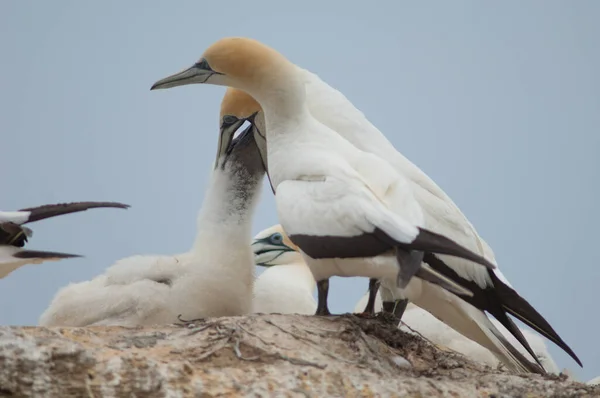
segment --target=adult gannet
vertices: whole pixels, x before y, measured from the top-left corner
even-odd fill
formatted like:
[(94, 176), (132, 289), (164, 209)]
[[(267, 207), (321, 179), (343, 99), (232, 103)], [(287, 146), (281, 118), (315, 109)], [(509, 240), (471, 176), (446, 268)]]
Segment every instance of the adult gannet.
[(71, 213), (79, 212), (94, 208), (118, 208), (127, 209), (129, 205), (113, 202), (75, 202), (71, 203), (51, 204), (9, 212), (0, 211), (0, 278), (4, 278), (13, 271), (27, 264), (38, 264), (47, 261), (55, 261), (68, 258), (80, 257), (80, 255), (65, 253), (24, 249), (25, 244), (33, 234), (32, 230), (24, 226), (24, 224)]
[[(297, 66), (299, 74), (305, 82), (307, 102), (311, 114), (321, 122), (336, 131), (358, 148), (376, 155), (388, 161), (397, 171), (408, 179), (415, 195), (424, 212), (425, 226), (454, 240), (465, 247), (485, 257), (497, 265), (491, 248), (478, 234), (475, 228), (452, 200), (430, 177), (394, 148), (387, 138), (340, 92), (327, 84), (314, 73)], [(498, 268), (491, 270), (473, 266), (466, 260), (454, 257), (441, 256), (446, 266), (439, 264), (432, 266), (447, 276), (456, 276), (470, 281), (469, 288), (479, 290), (473, 297), (462, 297), (478, 308), (489, 312), (501, 322), (521, 343), (525, 343), (516, 325), (506, 315), (507, 311), (518, 318), (563, 349), (581, 366), (580, 362), (573, 352), (539, 313), (523, 298), (514, 289)], [(446, 320), (453, 324), (462, 323), (461, 318), (450, 320), (457, 312), (447, 313), (441, 305), (438, 309), (434, 300), (428, 310), (437, 317), (446, 312)], [(395, 308), (399, 316), (408, 303), (402, 299), (400, 304), (384, 300), (383, 308), (389, 310)], [(417, 289), (421, 295), (431, 295), (434, 288), (430, 283), (422, 282), (422, 289)], [(407, 295), (397, 291), (385, 294), (391, 300)], [(449, 294), (438, 289), (439, 303)], [(487, 329), (486, 321), (474, 327)], [(378, 285), (371, 281), (370, 287), (377, 289)], [(385, 284), (390, 287), (393, 281), (389, 281)], [(373, 301), (369, 300), (368, 310)], [(413, 290), (411, 299), (415, 299)]]
[(285, 234), (280, 225), (275, 225), (258, 233), (253, 240), (252, 245), (256, 264), (267, 268), (255, 281), (254, 287), (253, 312), (258, 313), (306, 314), (311, 315), (315, 313), (317, 304), (313, 296), (316, 284), (311, 272), (302, 258), (296, 247)]
[[(205, 83), (229, 86), (246, 91), (259, 102), (266, 115), (267, 156), (271, 183), (275, 189), (279, 218), (291, 241), (300, 247), (316, 280), (321, 281), (334, 275), (396, 278), (399, 286), (404, 288), (414, 275), (430, 279), (463, 294), (469, 294), (467, 290), (449, 281), (427, 266), (421, 267), (421, 260), (427, 261), (437, 253), (463, 257), (494, 269), (493, 264), (445, 237), (422, 228), (422, 212), (405, 180), (384, 160), (356, 148), (336, 133), (312, 117), (306, 108), (304, 83), (297, 76), (294, 65), (279, 53), (256, 41), (243, 38), (222, 39), (209, 48), (202, 59), (189, 69), (161, 80), (153, 85), (152, 89), (165, 88), (194, 83)], [(381, 265), (363, 259), (384, 255), (389, 259)]]
[[(325, 160), (324, 152), (346, 152), (346, 144), (323, 132), (322, 123), (333, 129), (356, 147), (386, 160), (389, 164), (378, 167), (367, 161), (358, 166), (358, 174), (371, 182), (371, 193), (382, 196), (376, 186), (385, 187), (390, 166), (407, 178), (421, 211), (425, 227), (450, 238), (462, 246), (485, 255), (485, 242), (478, 237), (473, 227), (448, 197), (431, 179), (394, 149), (387, 139), (341, 94), (307, 71), (293, 65), (274, 50), (252, 40), (238, 38), (221, 40), (207, 51), (202, 59), (191, 68), (156, 83), (153, 88), (166, 88), (195, 83), (230, 85), (246, 90), (256, 98), (266, 110), (267, 124), (275, 128), (276, 134), (267, 131), (268, 136), (278, 141), (274, 150), (269, 149), (269, 162), (278, 157), (278, 174), (274, 180), (277, 184), (288, 179), (301, 178), (302, 183), (286, 184), (286, 199), (276, 201), (291, 203), (294, 189), (311, 186), (333, 187), (335, 181), (331, 178), (324, 184), (306, 180), (322, 178), (323, 172), (340, 158)], [(417, 296), (430, 296), (419, 301), (418, 305), (437, 315), (445, 314), (444, 321), (453, 326), (462, 326), (461, 333), (479, 341), (486, 340), (518, 367), (525, 371), (526, 366), (513, 357), (514, 347), (503, 347), (502, 334), (496, 330), (482, 311), (490, 311), (531, 352), (531, 348), (507, 313), (514, 315), (561, 347), (581, 365), (577, 357), (539, 313), (510, 286), (499, 270), (482, 269), (471, 261), (441, 255), (430, 258), (431, 266), (460, 285), (468, 284), (470, 290), (478, 290), (473, 296), (463, 296), (471, 305), (467, 306), (461, 301), (447, 302), (448, 292), (433, 291), (433, 285), (417, 278), (420, 286), (400, 291), (389, 281), (383, 290), (388, 292), (386, 301), (405, 297), (417, 302)], [(358, 268), (383, 270), (380, 263), (366, 268), (363, 261), (356, 262), (345, 260), (344, 265), (354, 264), (352, 268), (339, 269), (334, 261), (308, 261), (319, 282), (319, 310), (327, 314), (326, 303), (322, 306), (322, 298), (326, 297), (327, 277), (344, 273), (348, 275), (356, 274)], [(295, 234), (314, 231), (316, 225), (305, 219), (302, 210), (295, 227), (302, 225), (307, 229), (292, 230), (291, 236), (301, 247), (311, 242), (300, 243)], [(417, 225), (409, 215), (404, 196), (392, 200), (389, 195), (384, 200), (407, 211), (401, 214)], [(302, 162), (300, 174), (297, 167), (288, 167), (293, 154), (298, 155)], [(338, 164), (345, 177), (355, 178), (356, 163), (349, 170)], [(348, 225), (331, 228), (331, 232), (344, 234)], [(313, 138), (321, 144), (320, 149), (314, 146)], [(466, 307), (447, 311), (448, 306)], [(312, 202), (303, 211), (313, 211)], [(301, 87), (303, 81), (306, 91), (304, 99)], [(296, 134), (300, 130), (308, 130), (309, 134)], [(324, 229), (319, 231), (322, 235), (330, 232)], [(287, 232), (289, 225), (282, 221)], [(340, 197), (336, 203), (345, 200)], [(324, 254), (313, 252), (316, 256)]]
[[(490, 350), (472, 340), (467, 338), (442, 322), (428, 312), (409, 302), (401, 322), (399, 328), (410, 333), (416, 332), (426, 338), (431, 342), (443, 349), (448, 348), (461, 354), (472, 360), (496, 368), (500, 362), (498, 357)], [(546, 372), (556, 374), (561, 373), (543, 340), (540, 336), (526, 329), (521, 330)], [(530, 361), (534, 360), (524, 347), (495, 319), (490, 319), (495, 327), (502, 332), (505, 338), (525, 357)], [(369, 299), (369, 294), (365, 294), (358, 302), (354, 309), (355, 313), (361, 313)], [(375, 300), (375, 310), (380, 311), (383, 307), (381, 297), (378, 293)]]
[(253, 138), (253, 126), (248, 126), (238, 137), (232, 139), (237, 128), (230, 124), (223, 123), (216, 162), (197, 222), (198, 232), (190, 252), (171, 256), (135, 256), (122, 259), (108, 269), (105, 273), (89, 281), (69, 285), (61, 290), (41, 317), (39, 323), (45, 326), (58, 326), (117, 325), (124, 326), (167, 324), (176, 322), (179, 314), (184, 319), (239, 315), (251, 312), (254, 271), (253, 255), (249, 245), (253, 215), (261, 189), (264, 167)]
[[(296, 67), (306, 84), (307, 102), (311, 113), (320, 121), (336, 131), (358, 148), (377, 155), (386, 160), (400, 173), (409, 179), (415, 195), (424, 212), (426, 227), (451, 238), (465, 247), (485, 257), (497, 265), (491, 248), (478, 234), (474, 227), (451, 199), (430, 177), (394, 148), (387, 138), (340, 92), (327, 84), (315, 74), (305, 69)], [(450, 269), (440, 270), (448, 276), (455, 272), (461, 277), (476, 283), (486, 293), (472, 299), (470, 302), (481, 309), (489, 311), (493, 315), (518, 338), (518, 329), (506, 316), (506, 311), (516, 316), (566, 351), (581, 365), (570, 349), (539, 313), (516, 292), (498, 268), (490, 270), (479, 267), (465, 267), (466, 261), (462, 259), (441, 256)], [(400, 304), (384, 301), (384, 307), (400, 309), (406, 307), (406, 301)], [(432, 284), (424, 282), (422, 294), (428, 294)], [(434, 314), (438, 312), (433, 307), (427, 309)], [(399, 297), (397, 293), (389, 296)]]

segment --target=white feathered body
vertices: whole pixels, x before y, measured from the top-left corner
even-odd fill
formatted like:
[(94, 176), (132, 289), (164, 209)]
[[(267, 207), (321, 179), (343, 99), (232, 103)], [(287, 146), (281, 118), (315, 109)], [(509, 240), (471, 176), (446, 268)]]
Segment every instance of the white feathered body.
[[(267, 129), (269, 136), (268, 152), (271, 180), (276, 190), (276, 203), (280, 223), (289, 235), (299, 234), (347, 236), (354, 236), (372, 232), (376, 226), (385, 230), (394, 238), (403, 242), (410, 242), (418, 233), (417, 226), (422, 225), (422, 213), (407, 182), (385, 161), (374, 155), (357, 149), (326, 126), (310, 118), (299, 120), (295, 132), (288, 127), (281, 133), (268, 126), (277, 124), (266, 113)], [(315, 259), (305, 256), (306, 261), (317, 281), (334, 276), (359, 276), (395, 279), (399, 269), (395, 261), (365, 261), (358, 259)], [(297, 159), (290, 163), (289, 158)]]
[[(319, 121), (333, 130), (357, 148), (377, 156), (386, 161), (396, 171), (404, 177), (413, 195), (420, 207), (423, 217), (422, 225), (426, 228), (450, 238), (459, 244), (481, 255), (485, 255), (484, 243), (472, 225), (451, 199), (430, 177), (398, 151), (380, 131), (370, 123), (363, 113), (355, 107), (342, 93), (323, 82), (318, 76), (305, 69), (297, 68), (306, 85), (307, 105), (311, 114)], [(456, 257), (440, 255), (441, 259), (454, 269), (459, 275), (475, 281), (483, 288), (491, 283), (487, 270), (472, 262)]]
[(266, 313), (299, 314), (312, 315), (316, 312), (317, 304), (313, 296), (316, 284), (311, 272), (301, 260), (300, 262), (268, 267), (264, 272), (259, 275), (254, 284), (253, 313)]
[[(476, 230), (460, 210), (443, 190), (421, 170), (395, 149), (389, 141), (343, 94), (329, 86), (316, 75), (301, 68), (297, 68), (305, 83), (307, 104), (311, 114), (322, 123), (334, 130), (356, 147), (380, 157), (407, 180), (411, 190), (422, 211), (423, 221), (422, 225), (426, 228), (450, 238), (464, 247), (482, 255), (492, 263), (496, 263), (492, 250), (486, 242), (478, 236)], [(521, 365), (505, 347), (506, 341), (502, 341), (502, 335), (483, 312), (437, 286), (414, 277), (404, 290), (395, 288), (395, 280), (388, 277), (382, 278), (381, 293), (387, 301), (406, 298), (438, 317), (464, 335), (493, 351), (499, 359), (516, 370), (522, 370)], [(437, 255), (461, 277), (474, 282), (483, 289), (492, 285), (489, 272), (493, 272), (503, 281), (510, 285), (499, 269), (489, 271), (470, 261), (451, 256)], [(393, 258), (379, 258), (377, 263), (394, 262)], [(521, 344), (514, 346), (522, 349)]]

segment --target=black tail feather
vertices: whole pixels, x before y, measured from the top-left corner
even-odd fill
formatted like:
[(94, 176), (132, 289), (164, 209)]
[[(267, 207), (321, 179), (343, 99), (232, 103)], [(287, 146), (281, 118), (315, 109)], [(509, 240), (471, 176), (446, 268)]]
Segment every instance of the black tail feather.
[(554, 343), (563, 350), (582, 367), (582, 363), (573, 351), (556, 332), (552, 327), (542, 316), (539, 312), (513, 289), (504, 283), (492, 273), (492, 280), (494, 284), (495, 290), (504, 310), (508, 312)]
[(503, 311), (495, 311), (492, 314), (519, 342), (542, 368), (543, 366), (541, 362), (531, 347), (529, 343), (524, 336), (522, 332), (510, 317)]
[(568, 354), (582, 367), (581, 361), (564, 341), (558, 335), (542, 315), (514, 290), (501, 281), (493, 272), (488, 272), (494, 285), (483, 289), (475, 282), (462, 278), (435, 255), (427, 254), (424, 261), (439, 272), (474, 292), (472, 297), (461, 296), (462, 299), (476, 307), (493, 315), (502, 325), (506, 327), (523, 346), (537, 360), (530, 346), (514, 322), (507, 316), (507, 312), (514, 316), (560, 347)]
[(540, 364), (539, 360), (531, 347), (518, 328), (506, 314), (501, 303), (491, 287), (487, 289), (483, 289), (475, 282), (462, 278), (452, 269), (445, 264), (441, 259), (434, 255), (430, 254), (425, 258), (425, 262), (438, 271), (453, 280), (459, 282), (463, 286), (469, 289), (474, 294), (471, 296), (461, 296), (461, 298), (470, 304), (481, 310), (486, 311), (494, 316), (522, 345), (533, 357)]

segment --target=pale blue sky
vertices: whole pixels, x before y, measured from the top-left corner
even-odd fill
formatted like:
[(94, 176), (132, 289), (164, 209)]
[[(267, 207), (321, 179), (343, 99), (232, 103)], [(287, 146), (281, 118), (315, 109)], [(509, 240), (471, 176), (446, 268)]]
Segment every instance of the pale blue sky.
[[(595, 306), (599, 300), (600, 254), (594, 249), (597, 243), (600, 130), (600, 2), (588, 0), (573, 2), (543, 0), (527, 1), (379, 2), (375, 9), (363, 1), (329, 2), (319, 1), (285, 2), (91, 1), (0, 1), (0, 85), (1, 182), (0, 209), (7, 210), (59, 201), (114, 200), (132, 204), (130, 211), (97, 210), (36, 224), (31, 248), (78, 252), (87, 258), (25, 267), (0, 282), (0, 324), (34, 324), (57, 290), (70, 282), (93, 278), (120, 257), (142, 253), (170, 254), (187, 250), (194, 239), (195, 220), (216, 150), (219, 103), (225, 88), (193, 86), (150, 93), (150, 84), (193, 63), (212, 42), (224, 36), (247, 36), (266, 42), (343, 92), (385, 133), (398, 149), (429, 174), (457, 203), (494, 250), (501, 268), (510, 281), (551, 323), (584, 362), (583, 370), (552, 345), (551, 350), (560, 367), (570, 367), (584, 381), (600, 373), (599, 323)], [(367, 288), (367, 279), (334, 280), (330, 296), (332, 311), (350, 311)], [(274, 202), (267, 185), (254, 224), (254, 233), (275, 223)]]

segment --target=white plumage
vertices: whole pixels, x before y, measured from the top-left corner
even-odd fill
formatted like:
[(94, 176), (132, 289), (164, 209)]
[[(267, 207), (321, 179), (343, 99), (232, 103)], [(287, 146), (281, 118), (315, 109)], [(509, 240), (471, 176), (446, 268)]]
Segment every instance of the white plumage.
[(87, 210), (94, 208), (120, 208), (125, 209), (130, 206), (121, 203), (111, 202), (73, 202), (71, 203), (51, 204), (9, 212), (0, 211), (0, 278), (3, 278), (15, 270), (26, 264), (38, 264), (47, 261), (54, 261), (81, 256), (67, 253), (33, 250), (25, 249), (24, 247), (29, 238), (33, 236), (33, 231), (23, 225), (25, 224), (49, 218)]
[[(328, 85), (310, 71), (297, 67), (306, 85), (307, 104), (311, 114), (321, 122), (334, 130), (358, 148), (377, 155), (386, 160), (400, 173), (408, 179), (416, 199), (422, 207), (426, 227), (451, 238), (460, 244), (496, 264), (493, 252), (487, 243), (478, 234), (470, 222), (442, 189), (421, 170), (396, 150), (380, 131), (341, 93)], [(497, 327), (498, 322), (494, 320), (492, 325), (484, 313), (448, 292), (426, 281), (414, 278), (403, 292), (396, 289), (393, 280), (382, 281), (382, 293), (392, 300), (406, 297), (429, 311), (470, 338), (474, 339), (491, 350), (511, 369), (525, 371), (521, 359), (514, 357), (508, 344), (514, 345), (522, 353), (521, 344), (515, 344), (516, 338), (508, 338), (503, 327), (501, 336)], [(494, 289), (491, 274), (510, 288), (513, 288), (498, 268), (493, 270), (485, 269), (459, 257), (439, 256), (458, 276), (474, 282), (481, 289)], [(542, 318), (541, 331), (578, 360), (569, 348)], [(541, 316), (531, 307), (530, 312), (525, 314), (535, 323)], [(452, 310), (449, 306), (458, 307)]]
[(253, 312), (258, 313), (265, 313), (300, 314), (311, 315), (315, 313), (317, 304), (313, 296), (316, 284), (311, 272), (304, 262), (300, 253), (296, 251), (296, 247), (285, 234), (280, 225), (275, 225), (257, 234), (254, 239), (252, 245), (256, 265), (266, 267), (265, 271), (261, 273), (255, 281), (254, 287)]
[(239, 315), (251, 312), (254, 262), (252, 253), (248, 244), (251, 238), (251, 225), (264, 174), (264, 168), (249, 128), (232, 142), (235, 129), (223, 129), (221, 139), (225, 144), (220, 149), (203, 204), (198, 216), (198, 230), (194, 245), (189, 252), (172, 256), (132, 256), (119, 261), (93, 280), (70, 285), (60, 290), (40, 319), (40, 325), (82, 326), (91, 325), (115, 325), (128, 326), (176, 323), (179, 314), (184, 319)]
[[(230, 86), (246, 91), (260, 103), (266, 115), (267, 152), (270, 180), (276, 191), (276, 202), (280, 222), (292, 241), (300, 246), (315, 279), (320, 281), (334, 275), (396, 278), (402, 287), (416, 274), (432, 278), (439, 273), (422, 267), (420, 259), (431, 251), (466, 257), (491, 267), (488, 261), (444, 237), (422, 229), (422, 213), (405, 181), (385, 160), (360, 150), (312, 117), (305, 106), (304, 83), (297, 75), (295, 67), (281, 55), (261, 44), (247, 39), (226, 39), (216, 43), (205, 54), (204, 58), (187, 70), (159, 81), (151, 89), (166, 88), (193, 83), (206, 83)], [(388, 267), (376, 266), (368, 262), (345, 261), (349, 258), (363, 258), (394, 251), (401, 266), (398, 273), (398, 263)], [(208, 62), (209, 54), (213, 54), (219, 71), (215, 71)], [(445, 281), (438, 276), (435, 282)], [(229, 68), (231, 73), (220, 72)]]
[[(319, 311), (322, 303), (321, 292), (327, 290), (326, 280), (331, 276), (365, 276), (382, 279), (382, 292), (386, 301), (408, 298), (439, 317), (463, 334), (493, 350), (507, 366), (518, 371), (540, 371), (513, 347), (488, 319), (483, 310), (493, 313), (528, 348), (527, 342), (505, 312), (510, 312), (556, 343), (578, 361), (575, 355), (537, 311), (513, 290), (500, 272), (493, 271), (491, 251), (477, 235), (473, 227), (443, 191), (420, 170), (395, 150), (380, 132), (338, 92), (309, 72), (298, 68), (274, 50), (250, 39), (231, 38), (221, 40), (211, 46), (193, 67), (157, 82), (152, 88), (166, 88), (195, 83), (204, 83), (231, 86), (247, 91), (259, 102), (265, 112), (266, 126), (268, 171), (275, 190), (279, 220), (292, 241), (300, 246), (319, 287)], [(392, 246), (396, 249), (396, 256), (380, 255)], [(441, 248), (432, 242), (448, 236)], [(392, 245), (379, 252), (381, 240)], [(467, 303), (445, 290), (462, 294)], [(475, 263), (488, 264), (487, 270)], [(442, 235), (429, 234), (425, 228)], [(402, 265), (397, 275), (397, 262)], [(423, 257), (426, 263), (419, 269)], [(446, 250), (452, 244), (453, 251)]]

